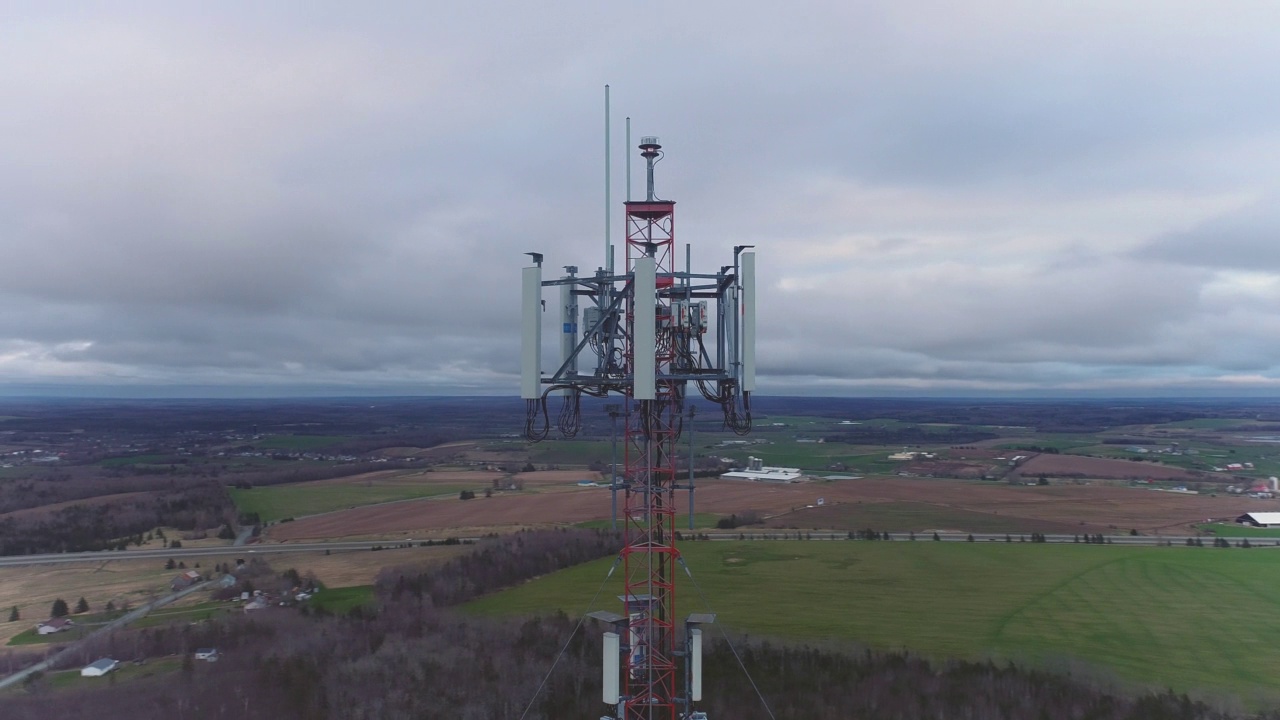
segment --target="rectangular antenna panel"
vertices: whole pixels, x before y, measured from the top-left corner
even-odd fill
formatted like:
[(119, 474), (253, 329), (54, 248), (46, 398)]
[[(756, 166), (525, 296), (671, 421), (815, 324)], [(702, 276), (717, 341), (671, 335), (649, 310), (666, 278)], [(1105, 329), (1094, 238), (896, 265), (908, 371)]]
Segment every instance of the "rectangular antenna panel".
[(578, 309), (577, 300), (573, 293), (573, 285), (560, 285), (561, 319), (561, 351), (560, 360), (562, 364), (568, 361), (566, 372), (570, 375), (577, 375), (577, 360), (574, 354), (578, 339)]
[(741, 277), (743, 296), (742, 339), (742, 356), (743, 366), (742, 389), (749, 392), (754, 391), (756, 386), (755, 342), (756, 332), (756, 293), (755, 252), (744, 252), (741, 257)]
[(603, 703), (610, 705), (616, 705), (619, 701), (620, 669), (620, 651), (619, 634), (612, 632), (605, 632), (603, 638)]
[(522, 353), (521, 376), (521, 398), (526, 399), (537, 399), (541, 397), (541, 373), (540, 368), (541, 334), (541, 267), (529, 267), (522, 270)]
[(689, 657), (691, 681), (690, 686), (691, 701), (702, 701), (702, 629), (690, 629), (690, 642)]
[(634, 273), (633, 315), (634, 319), (633, 336), (633, 397), (638, 400), (651, 400), (656, 398), (656, 334), (655, 289), (656, 271), (654, 257), (640, 257), (635, 260)]

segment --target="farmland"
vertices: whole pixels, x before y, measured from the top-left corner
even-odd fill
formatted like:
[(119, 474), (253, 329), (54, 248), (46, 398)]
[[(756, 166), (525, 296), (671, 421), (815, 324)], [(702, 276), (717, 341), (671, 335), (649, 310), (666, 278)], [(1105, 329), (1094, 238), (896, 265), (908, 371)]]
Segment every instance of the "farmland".
[[(1193, 525), (1211, 517), (1234, 517), (1241, 512), (1272, 508), (1270, 501), (1156, 492), (1144, 489), (1098, 485), (1015, 486), (985, 482), (893, 477), (868, 478), (784, 485), (713, 479), (697, 482), (696, 510), (722, 516), (752, 510), (768, 518), (771, 526), (804, 529), (848, 529), (907, 530), (948, 529), (978, 532), (1139, 532), (1175, 534), (1194, 531)], [(270, 527), (268, 535), (271, 540), (296, 540), (332, 537), (370, 537), (554, 524), (573, 524), (608, 518), (610, 510), (608, 491), (599, 487), (578, 487), (568, 480), (581, 475), (565, 471), (557, 482), (550, 473), (530, 473), (529, 491), (497, 494), (461, 502), (455, 497), (356, 508)], [(686, 513), (687, 494), (676, 493), (676, 509)]]
[(242, 489), (229, 487), (228, 491), (240, 513), (256, 513), (262, 521), (269, 522), (291, 517), (310, 515), (358, 506), (435, 496), (457, 496), (462, 489), (481, 491), (500, 474), (479, 472), (457, 473), (442, 472), (434, 473), (417, 470), (375, 472), (328, 480)]
[[(710, 606), (703, 602), (700, 591), (679, 574), (680, 613), (714, 610), (723, 628), (760, 635), (809, 639), (838, 638), (886, 649), (908, 648), (934, 657), (1011, 657), (1054, 666), (1084, 663), (1136, 683), (1152, 683), (1187, 690), (1280, 693), (1280, 679), (1268, 670), (1280, 662), (1280, 630), (1273, 619), (1280, 600), (1280, 565), (1270, 550), (1099, 547), (1072, 545), (935, 543), (931, 542), (849, 543), (777, 541), (686, 544), (683, 554)], [(470, 611), (479, 614), (581, 613), (610, 566), (607, 560), (576, 567), (470, 604)], [(610, 598), (622, 591), (615, 577), (600, 595)], [(786, 588), (778, 593), (759, 593), (761, 587)]]

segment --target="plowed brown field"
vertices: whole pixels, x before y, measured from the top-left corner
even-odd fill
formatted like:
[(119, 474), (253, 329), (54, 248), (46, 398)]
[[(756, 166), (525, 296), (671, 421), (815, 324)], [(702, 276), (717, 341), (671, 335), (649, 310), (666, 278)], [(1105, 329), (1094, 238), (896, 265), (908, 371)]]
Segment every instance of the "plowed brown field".
[(1091, 478), (1181, 480), (1190, 480), (1198, 477), (1183, 469), (1145, 462), (1077, 456), (1062, 454), (1040, 454), (1026, 461), (1018, 470), (1022, 475), (1033, 477), (1040, 474), (1051, 476), (1074, 476)]
[[(1166, 493), (1140, 489), (1102, 486), (1069, 486), (1025, 487), (988, 483), (912, 478), (870, 478), (826, 483), (776, 485), (736, 481), (708, 480), (699, 482), (696, 499), (697, 511), (724, 514), (753, 510), (772, 516), (805, 508), (823, 497), (826, 503), (925, 503), (939, 507), (1054, 523), (1054, 527), (1078, 526), (1082, 532), (1105, 532), (1113, 528), (1147, 530), (1173, 528), (1212, 518), (1234, 517), (1252, 510), (1275, 509), (1267, 501)], [(610, 510), (609, 492), (602, 487), (550, 486), (540, 492), (502, 493), (490, 498), (409, 501), (341, 511), (270, 527), (269, 540), (289, 540), (437, 532), (465, 529), (567, 523), (607, 518)], [(688, 494), (677, 493), (677, 508), (683, 512)]]

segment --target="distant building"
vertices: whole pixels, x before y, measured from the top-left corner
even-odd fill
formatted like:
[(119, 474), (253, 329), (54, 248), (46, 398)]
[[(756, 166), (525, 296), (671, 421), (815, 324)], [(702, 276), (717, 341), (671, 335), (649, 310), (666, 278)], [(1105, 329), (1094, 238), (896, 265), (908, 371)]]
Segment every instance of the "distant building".
[(194, 660), (201, 660), (209, 662), (216, 662), (218, 659), (218, 651), (214, 648), (200, 648), (195, 651), (194, 656)]
[(800, 482), (806, 479), (800, 468), (767, 467), (763, 465), (762, 459), (749, 456), (747, 469), (737, 469), (721, 475), (721, 479), (746, 480), (760, 482), (783, 483), (793, 483)]
[(1250, 525), (1256, 527), (1280, 527), (1280, 512), (1252, 512), (1239, 516), (1236, 520), (1237, 523)]
[(203, 579), (199, 572), (193, 570), (189, 570), (180, 574), (173, 579), (170, 584), (173, 591), (181, 590), (191, 586), (199, 582)]
[(47, 635), (63, 631), (69, 629), (74, 626), (74, 622), (68, 618), (63, 617), (59, 618), (54, 618), (40, 623), (36, 628), (38, 635)]
[(81, 677), (99, 677), (107, 674), (116, 669), (119, 663), (115, 660), (110, 658), (102, 658), (81, 669)]

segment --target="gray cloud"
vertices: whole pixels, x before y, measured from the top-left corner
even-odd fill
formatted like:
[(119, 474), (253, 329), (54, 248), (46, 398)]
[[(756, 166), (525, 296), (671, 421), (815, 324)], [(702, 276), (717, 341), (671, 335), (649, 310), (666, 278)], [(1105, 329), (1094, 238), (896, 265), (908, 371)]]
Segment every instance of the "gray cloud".
[[(613, 83), (618, 150), (624, 114), (635, 117), (635, 134), (661, 134), (669, 152), (659, 170), (659, 192), (678, 201), (679, 231), (698, 263), (718, 264), (735, 243), (758, 244), (762, 262), (761, 365), (765, 390), (846, 392), (1102, 389), (1268, 388), (1280, 374), (1276, 308), (1280, 293), (1271, 204), (1280, 115), (1268, 72), (1280, 58), (1271, 34), (1280, 14), (1271, 5), (1242, 3), (1225, 13), (1194, 3), (992, 3), (958, 10), (904, 3), (803, 3), (799, 6), (657, 3), (644, 16), (592, 2), (551, 9), (498, 1), (458, 5), (382, 4), (374, 11), (345, 3), (180, 5), (144, 3), (14, 5), (0, 26), (0, 252), (0, 383), (146, 383), (182, 387), (394, 389), (409, 392), (515, 392), (519, 273), (525, 250), (546, 252), (549, 266), (600, 264), (602, 224), (600, 87)], [(614, 199), (624, 192), (619, 154)]]

